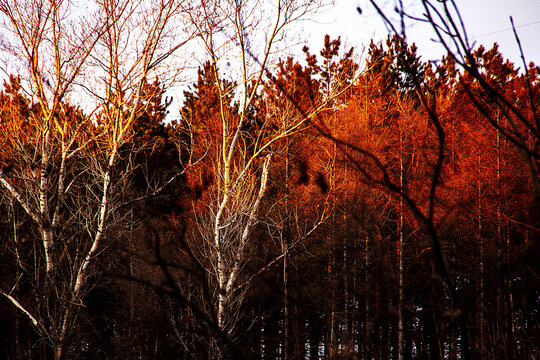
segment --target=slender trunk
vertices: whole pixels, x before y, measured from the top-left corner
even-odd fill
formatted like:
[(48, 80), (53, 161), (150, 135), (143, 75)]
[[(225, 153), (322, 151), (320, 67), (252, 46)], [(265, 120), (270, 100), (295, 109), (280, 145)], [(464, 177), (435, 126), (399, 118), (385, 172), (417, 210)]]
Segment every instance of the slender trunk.
[(288, 287), (287, 268), (288, 248), (288, 244), (283, 244), (284, 257), (283, 264), (283, 273), (284, 295), (284, 310), (283, 333), (283, 359), (288, 360), (289, 346), (289, 317), (288, 294)]
[[(508, 306), (505, 312), (507, 315), (507, 355), (509, 359), (516, 357), (515, 348), (515, 334), (513, 305), (512, 286), (512, 275), (509, 271), (510, 261), (510, 238), (508, 226), (508, 220), (506, 220), (504, 224), (504, 241), (502, 241), (506, 246), (505, 256), (506, 270), (506, 280), (507, 302)], [(503, 201), (502, 196), (502, 147), (500, 131), (497, 130), (497, 201), (497, 234), (499, 239), (502, 239), (503, 235), (502, 205)]]
[[(496, 179), (497, 183), (496, 194), (496, 204), (497, 228), (496, 241), (498, 252), (498, 257), (501, 258), (506, 254), (506, 248), (502, 233), (501, 192), (501, 150), (500, 133), (497, 129), (496, 144), (497, 148)], [(498, 328), (497, 330), (501, 332), (501, 336), (507, 346), (502, 345), (506, 352), (506, 358), (510, 359), (509, 338), (507, 337), (508, 333), (505, 331), (507, 328), (508, 311), (505, 293), (510, 291), (508, 287), (508, 274), (507, 274), (502, 284), (497, 286), (497, 308)], [(497, 123), (499, 122), (499, 118), (497, 116)], [(504, 290), (502, 285), (504, 285)]]
[[(214, 245), (216, 253), (216, 262), (217, 278), (218, 282), (217, 287), (218, 294), (217, 315), (217, 324), (220, 330), (223, 330), (224, 326), (225, 297), (225, 284), (226, 280), (225, 275), (225, 264), (223, 256), (221, 228), (221, 219), (224, 209), (224, 202), (222, 202), (215, 219), (214, 236)], [(227, 194), (223, 195), (227, 197)]]
[[(484, 332), (485, 316), (485, 307), (484, 303), (485, 299), (484, 288), (484, 243), (482, 233), (482, 188), (480, 180), (479, 180), (477, 185), (478, 189), (478, 198), (477, 239), (480, 248), (479, 261), (480, 292), (479, 307), (479, 343), (480, 357), (484, 359), (485, 353), (485, 336)], [(478, 168), (480, 168), (481, 162), (481, 158), (479, 155), (478, 160)]]
[[(382, 344), (381, 335), (380, 325), (381, 321), (381, 303), (383, 300), (383, 296), (381, 295), (382, 289), (381, 291), (382, 285), (378, 282), (374, 282), (374, 292), (375, 290), (374, 299), (374, 303), (373, 316), (374, 318), (372, 328), (373, 328), (371, 338), (372, 341), (368, 341), (369, 346), (373, 348), (373, 356), (367, 357), (376, 360), (380, 360), (383, 358), (381, 356), (384, 345)], [(375, 273), (375, 278), (377, 275)]]
[(289, 177), (289, 139), (287, 137), (285, 167), (285, 191), (286, 195), (285, 202), (285, 227), (282, 233), (282, 251), (284, 255), (283, 262), (283, 280), (284, 292), (283, 299), (284, 303), (283, 342), (284, 353), (283, 359), (288, 360), (289, 348), (289, 315), (288, 292), (288, 252), (290, 228), (288, 207), (289, 187), (288, 179)]
[[(371, 358), (370, 350), (371, 344), (373, 324), (371, 320), (370, 313), (370, 292), (366, 290), (364, 295), (365, 299), (365, 312), (364, 327), (365, 331), (364, 338), (364, 358)], [(370, 283), (369, 264), (370, 266), (369, 245), (369, 236), (366, 234), (364, 244), (365, 251), (364, 264), (365, 269), (364, 276), (364, 281), (366, 289), (370, 289), (371, 284)]]
[[(508, 301), (508, 312), (507, 310), (509, 325), (509, 335), (508, 348), (511, 358), (514, 359), (516, 358), (515, 328), (514, 313), (514, 304), (512, 290), (512, 277), (510, 273), (508, 273), (507, 283)], [(508, 229), (508, 223), (506, 223), (506, 244), (507, 248), (506, 255), (506, 260), (507, 266), (509, 266), (510, 260), (510, 237)]]
[(352, 349), (349, 342), (351, 337), (349, 331), (349, 315), (348, 311), (349, 305), (348, 277), (348, 270), (347, 257), (348, 253), (347, 244), (345, 240), (343, 251), (343, 263), (344, 301), (344, 305), (343, 326), (342, 345), (343, 349), (342, 349), (344, 356), (350, 356), (352, 353)]
[[(404, 351), (403, 330), (403, 314), (402, 310), (404, 286), (404, 274), (403, 251), (404, 225), (404, 217), (403, 198), (400, 196), (399, 205), (399, 228), (398, 251), (397, 249), (398, 257), (399, 278), (398, 291), (398, 305), (397, 303), (398, 321), (398, 360), (403, 360)], [(403, 149), (403, 137), (400, 130), (400, 187), (403, 191), (404, 182)]]
[(398, 250), (399, 272), (399, 289), (397, 309), (398, 313), (398, 360), (403, 360), (404, 354), (404, 335), (403, 316), (403, 312), (404, 284), (404, 272), (403, 249), (403, 241), (404, 237), (403, 230), (403, 213), (402, 204), (400, 204), (400, 220), (399, 241)]
[(52, 247), (54, 242), (54, 237), (52, 229), (45, 226), (49, 226), (47, 224), (43, 224), (41, 230), (44, 250), (44, 254), (46, 263), (46, 271), (49, 276), (52, 273), (54, 261), (53, 263)]
[[(331, 289), (331, 303), (329, 323), (328, 326), (329, 335), (327, 341), (327, 349), (328, 359), (333, 359), (335, 354), (335, 293), (334, 284), (335, 254), (331, 250), (331, 262), (328, 266), (328, 283)], [(332, 245), (332, 249), (333, 251), (333, 243)]]
[[(331, 243), (331, 264), (329, 267), (329, 282), (332, 290), (331, 299), (330, 335), (329, 359), (334, 359), (338, 353), (337, 345), (336, 326), (336, 290), (338, 279), (336, 272), (337, 267), (336, 254), (336, 246), (335, 241), (337, 237), (336, 230), (337, 223), (336, 218), (336, 212), (334, 211), (332, 215), (332, 230), (333, 228)], [(330, 180), (330, 189), (335, 189), (336, 176), (335, 165), (337, 153), (337, 146), (336, 142), (333, 142), (333, 152), (331, 161)], [(335, 136), (336, 126), (336, 116), (333, 116), (333, 120), (332, 135)]]
[[(357, 359), (358, 354), (363, 350), (357, 346), (357, 338), (356, 334), (358, 329), (360, 328), (358, 323), (359, 321), (358, 315), (360, 310), (357, 297), (356, 296), (356, 291), (353, 291), (352, 301), (351, 302), (353, 310), (353, 315), (351, 321), (351, 325), (349, 333), (350, 334), (349, 338), (350, 348), (353, 354), (353, 358)], [(356, 257), (354, 259), (353, 265), (354, 273), (353, 271), (352, 289), (357, 289), (358, 267), (358, 261)]]
[[(40, 168), (39, 200), (40, 222), (40, 229), (43, 243), (47, 275), (51, 274), (53, 267), (53, 261), (52, 248), (54, 244), (54, 236), (51, 226), (51, 221), (49, 211), (49, 202), (48, 193), (49, 189), (50, 143), (50, 131), (48, 128), (45, 132), (42, 142), (42, 156)], [(50, 123), (50, 118), (46, 120)]]

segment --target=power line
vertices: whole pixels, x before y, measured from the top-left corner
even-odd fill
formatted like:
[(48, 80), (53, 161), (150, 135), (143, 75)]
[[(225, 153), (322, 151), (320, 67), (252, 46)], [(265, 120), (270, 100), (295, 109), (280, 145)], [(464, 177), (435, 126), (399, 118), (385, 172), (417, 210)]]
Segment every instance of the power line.
[[(492, 32), (470, 37), (471, 40), (475, 40), (496, 34), (497, 34), (514, 30), (510, 27), (505, 29), (494, 31)], [(540, 24), (540, 20), (535, 21), (517, 26), (515, 26), (515, 29), (517, 29), (537, 24)], [(426, 48), (420, 48), (419, 50), (423, 51), (427, 51), (437, 49), (443, 45), (440, 44)]]
[[(495, 34), (501, 33), (509, 31), (510, 31), (514, 30), (510, 27), (510, 28), (500, 30), (489, 33), (484, 34), (473, 37), (473, 39), (476, 39), (488, 36)], [(539, 24), (540, 22), (540, 20), (538, 20), (536, 21), (514, 27), (517, 29), (525, 27), (532, 25)]]

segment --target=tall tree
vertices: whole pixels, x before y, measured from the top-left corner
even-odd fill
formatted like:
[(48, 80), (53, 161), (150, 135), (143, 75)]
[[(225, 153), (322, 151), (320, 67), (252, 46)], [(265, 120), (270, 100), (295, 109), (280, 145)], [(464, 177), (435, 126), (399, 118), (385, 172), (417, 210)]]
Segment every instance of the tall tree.
[[(113, 221), (112, 214), (120, 200), (119, 195), (121, 180), (130, 170), (117, 167), (123, 146), (131, 140), (133, 123), (141, 109), (142, 90), (146, 81), (159, 72), (160, 66), (183, 42), (165, 44), (162, 39), (172, 31), (170, 21), (178, 12), (178, 3), (161, 2), (150, 7), (144, 2), (134, 4), (130, 1), (94, 3), (89, 14), (80, 12), (71, 2), (3, 1), (0, 6), (4, 30), (10, 34), (12, 41), (4, 50), (6, 56), (20, 65), (20, 79), (14, 87), (30, 96), (19, 113), (9, 112), (0, 132), (6, 137), (5, 145), (19, 162), (11, 169), (4, 167), (0, 175), (0, 183), (4, 192), (14, 199), (31, 221), (29, 225), (41, 246), (31, 249), (36, 261), (19, 263), (29, 280), (35, 283), (27, 298), (19, 299), (11, 293), (12, 284), (2, 288), (2, 294), (31, 321), (47, 353), (56, 359), (68, 358), (67, 345), (88, 285), (92, 264), (102, 248), (109, 226)], [(83, 116), (76, 98), (85, 97), (96, 106)], [(140, 33), (136, 40), (128, 34), (133, 31)], [(14, 242), (10, 246), (19, 247), (20, 243)]]

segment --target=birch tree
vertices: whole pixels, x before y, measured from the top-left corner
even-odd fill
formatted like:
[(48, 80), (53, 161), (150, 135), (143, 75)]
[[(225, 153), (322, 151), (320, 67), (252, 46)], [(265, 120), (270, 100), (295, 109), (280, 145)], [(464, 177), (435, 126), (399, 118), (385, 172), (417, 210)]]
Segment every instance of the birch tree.
[[(12, 222), (26, 221), (31, 229), (27, 235), (41, 245), (30, 250), (18, 242), (14, 224), (11, 246), (18, 255), (15, 262), (19, 272), (13, 283), (2, 286), (1, 293), (32, 322), (47, 352), (56, 359), (69, 357), (66, 346), (89, 285), (87, 281), (92, 272), (91, 265), (102, 250), (109, 226), (118, 219), (116, 211), (119, 200), (117, 184), (129, 174), (129, 167), (118, 168), (122, 146), (130, 141), (132, 124), (142, 110), (143, 85), (160, 74), (164, 65), (189, 37), (172, 38), (173, 22), (181, 14), (178, 2), (161, 1), (156, 3), (106, 0), (83, 4), (66, 1), (1, 1), (0, 6), (3, 33), (10, 41), (2, 48), (2, 54), (11, 64), (15, 64), (20, 78), (12, 81), (11, 98), (20, 97), (28, 100), (17, 108), (6, 106), (2, 110), (3, 161), (11, 156), (13, 166), (8, 170), (4, 165), (0, 178), (3, 193), (11, 200), (12, 208), (21, 207), (25, 216)], [(21, 278), (31, 283), (31, 295), (20, 300), (17, 296), (17, 288)], [(21, 253), (27, 249), (32, 255)]]
[[(257, 2), (240, 1), (204, 2), (192, 14), (192, 23), (196, 25), (200, 41), (209, 60), (210, 85), (216, 101), (207, 102), (205, 106), (215, 106), (215, 114), (203, 123), (193, 124), (193, 131), (201, 137), (205, 131), (209, 152), (206, 166), (213, 178), (205, 198), (206, 206), (196, 210), (197, 227), (192, 233), (190, 243), (196, 248), (207, 271), (213, 294), (213, 310), (218, 327), (232, 339), (236, 333), (244, 291), (252, 279), (244, 270), (254, 248), (254, 231), (260, 218), (265, 196), (272, 178), (275, 158), (280, 156), (287, 138), (304, 129), (309, 120), (326, 109), (331, 100), (343, 89), (335, 89), (326, 99), (316, 94), (312, 101), (301, 111), (281, 112), (277, 109), (261, 109), (261, 92), (265, 84), (278, 83), (277, 78), (273, 75), (288, 27), (318, 7), (318, 2), (289, 1)], [(285, 91), (285, 105), (291, 106), (295, 99)], [(277, 113), (289, 115), (287, 121), (278, 118)], [(205, 23), (197, 23), (197, 18), (205, 18)], [(216, 350), (216, 357), (224, 356)]]

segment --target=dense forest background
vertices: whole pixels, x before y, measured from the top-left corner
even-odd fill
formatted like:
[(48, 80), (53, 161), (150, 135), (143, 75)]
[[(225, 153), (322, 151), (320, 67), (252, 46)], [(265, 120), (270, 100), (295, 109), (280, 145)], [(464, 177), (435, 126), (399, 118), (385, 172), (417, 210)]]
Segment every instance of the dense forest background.
[[(540, 188), (540, 68), (533, 63), (517, 65), (506, 60), (496, 47), (470, 46), (452, 1), (426, 2), (426, 17), (449, 52), (439, 63), (424, 62), (396, 24), (386, 42), (369, 44), (363, 58), (326, 35), (319, 50), (304, 47), (302, 56), (289, 56), (280, 44), (289, 25), (317, 10), (315, 2), (284, 1), (271, 8), (255, 2), (162, 2), (98, 1), (83, 13), (72, 2), (3, 1), (0, 6), (7, 43), (2, 42), (2, 53), (16, 65), (0, 94), (0, 358), (13, 359), (540, 359)], [(182, 107), (172, 115), (167, 89), (190, 67), (198, 69), (183, 93)], [(203, 46), (203, 62), (181, 62), (177, 54), (194, 41)]]

